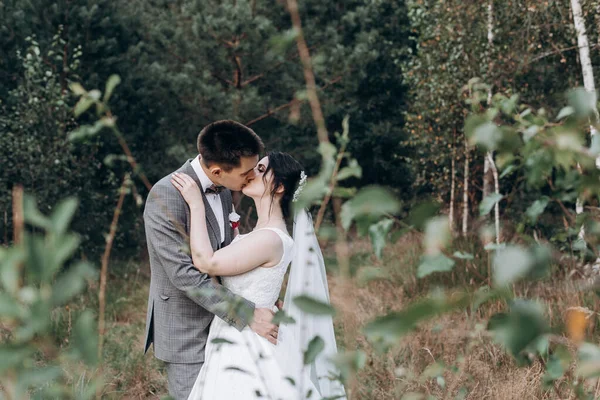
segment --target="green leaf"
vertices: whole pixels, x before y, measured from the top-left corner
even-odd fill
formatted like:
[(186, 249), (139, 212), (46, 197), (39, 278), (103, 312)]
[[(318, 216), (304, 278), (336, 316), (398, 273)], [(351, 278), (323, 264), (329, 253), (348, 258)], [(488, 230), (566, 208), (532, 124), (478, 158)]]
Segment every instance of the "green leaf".
[(578, 118), (582, 120), (586, 119), (594, 115), (596, 108), (597, 97), (595, 92), (589, 92), (582, 88), (575, 88), (577, 89), (570, 90), (567, 94), (569, 105), (574, 109), (574, 115)]
[(598, 157), (600, 154), (600, 135), (593, 135), (591, 138), (590, 152), (595, 156)]
[(0, 292), (0, 315), (3, 320), (7, 318), (18, 318), (22, 315), (22, 311), (21, 307), (17, 301), (6, 293)]
[(55, 273), (61, 269), (66, 261), (70, 259), (78, 248), (80, 243), (80, 240), (78, 236), (70, 233), (69, 235), (61, 236), (55, 239), (55, 242), (53, 243), (54, 251), (48, 255), (48, 264), (46, 270), (43, 271), (43, 279), (49, 281), (53, 278)]
[(498, 250), (493, 261), (493, 277), (495, 285), (500, 286), (508, 285), (521, 278), (527, 275), (534, 263), (534, 260), (527, 250), (517, 246), (511, 246), (504, 249)]
[(356, 351), (346, 352), (340, 352), (333, 356), (331, 360), (333, 364), (337, 367), (340, 372), (341, 377), (343, 382), (348, 382), (349, 378), (365, 366), (367, 358), (366, 354), (360, 350)]
[[(578, 133), (570, 132), (565, 132), (557, 135), (556, 138), (556, 144), (558, 149), (569, 150), (577, 152), (582, 149), (584, 141), (582, 137)], [(572, 155), (568, 154), (564, 154), (565, 157), (571, 157)], [(565, 165), (569, 165), (567, 161), (563, 162)], [(560, 152), (557, 156), (562, 154)]]
[(81, 359), (89, 365), (96, 365), (98, 358), (98, 335), (95, 318), (92, 312), (86, 309), (79, 317), (73, 327), (73, 343), (74, 347), (81, 357)]
[(315, 202), (320, 201), (329, 190), (329, 185), (335, 164), (335, 160), (336, 150), (335, 146), (330, 143), (320, 143), (319, 148), (319, 152), (323, 158), (320, 172), (316, 177), (308, 180), (298, 199), (298, 201), (294, 203), (294, 210), (301, 210), (310, 206)]
[(451, 238), (448, 216), (439, 216), (433, 218), (428, 221), (425, 230), (425, 236), (424, 241), (425, 253), (431, 255), (435, 255), (445, 248), (446, 248)]
[(80, 293), (85, 289), (87, 280), (96, 276), (96, 272), (91, 264), (87, 262), (80, 261), (58, 277), (53, 287), (52, 296), (52, 306), (60, 306), (66, 303), (76, 295)]
[(355, 177), (360, 179), (362, 176), (362, 169), (356, 160), (352, 159), (349, 164), (349, 165), (343, 168), (338, 172), (337, 177), (338, 182), (342, 181), (351, 177)]
[(8, 344), (3, 344), (0, 348), (0, 373), (3, 373), (9, 369), (14, 368), (24, 363), (35, 351), (35, 349), (29, 347), (21, 346), (15, 347)]
[(358, 270), (357, 274), (357, 278), (358, 282), (361, 287), (372, 281), (377, 280), (384, 280), (389, 278), (388, 273), (383, 269), (379, 267), (363, 267)]
[(504, 169), (499, 177), (499, 179), (502, 179), (510, 174), (514, 171), (516, 170), (516, 169), (515, 165), (510, 164), (506, 169)]
[(390, 239), (390, 243), (396, 244), (403, 236), (414, 229), (412, 226), (409, 226), (404, 228), (396, 230), (392, 233)]
[(314, 362), (318, 355), (323, 351), (325, 347), (325, 343), (320, 336), (316, 336), (311, 339), (308, 345), (307, 349), (304, 353), (304, 365), (308, 365)]
[(93, 89), (88, 92), (88, 96), (95, 101), (99, 100), (101, 96), (101, 92), (97, 89)]
[(424, 229), (428, 220), (438, 214), (441, 207), (440, 203), (433, 201), (424, 201), (426, 202), (421, 202), (415, 207), (411, 211), (409, 215), (409, 220), (411, 225), (420, 230)]
[(69, 131), (68, 140), (70, 141), (77, 142), (81, 142), (86, 140), (98, 134), (102, 129), (106, 127), (110, 127), (110, 123), (111, 119), (106, 118), (102, 118), (94, 123), (93, 125), (83, 125), (70, 132)]
[(469, 303), (469, 296), (463, 293), (452, 297), (448, 297), (443, 294), (438, 294), (412, 304), (403, 310), (398, 312), (393, 312), (385, 316), (378, 318), (369, 324), (364, 328), (364, 332), (371, 341), (377, 342), (386, 345), (393, 344), (402, 337), (416, 328), (418, 323), (457, 308), (464, 307)]
[(484, 216), (490, 213), (490, 212), (495, 205), (495, 204), (499, 202), (503, 197), (501, 194), (493, 193), (491, 193), (491, 194), (484, 198), (480, 204), (479, 206), (480, 216)]
[(275, 52), (282, 54), (284, 54), (289, 48), (295, 44), (295, 41), (298, 35), (298, 29), (292, 28), (287, 30), (280, 34), (272, 36), (270, 40), (270, 44)]
[(63, 375), (63, 369), (58, 366), (48, 366), (44, 367), (37, 367), (32, 370), (28, 370), (24, 371), (19, 374), (19, 386), (26, 390), (32, 387), (42, 386), (46, 386), (50, 383), (55, 381)]
[(51, 216), (52, 226), (54, 231), (60, 235), (62, 235), (67, 229), (77, 209), (78, 205), (78, 201), (75, 197), (70, 197), (63, 200), (55, 207)]
[(271, 323), (276, 325), (283, 324), (293, 324), (297, 322), (293, 318), (289, 316), (282, 310), (278, 310), (275, 314), (271, 322)]
[(80, 83), (75, 82), (70, 84), (69, 83), (69, 87), (74, 94), (78, 96), (82, 96), (86, 94), (87, 93), (86, 91)]
[(103, 102), (106, 103), (108, 102), (116, 86), (120, 84), (121, 83), (121, 79), (118, 75), (114, 74), (109, 77), (109, 78), (106, 84), (105, 93), (104, 92)]
[(293, 300), (295, 304), (300, 310), (310, 314), (319, 315), (335, 315), (335, 311), (330, 305), (315, 299), (308, 296), (303, 295), (295, 298)]
[(380, 259), (382, 259), (382, 253), (386, 243), (386, 238), (394, 223), (394, 219), (384, 219), (373, 225), (369, 229), (369, 234), (373, 248), (374, 248), (376, 256)]
[(84, 96), (79, 99), (79, 100), (75, 106), (74, 111), (75, 118), (76, 117), (78, 117), (85, 112), (94, 104), (95, 100), (91, 98), (88, 96)]
[(538, 337), (549, 332), (549, 328), (544, 316), (543, 309), (540, 304), (528, 300), (516, 299), (510, 304), (510, 310), (508, 314), (497, 314), (492, 317), (488, 324), (488, 329), (493, 332), (494, 337), (496, 341), (503, 345), (516, 357), (530, 344), (535, 341)]
[(474, 129), (473, 134), (470, 138), (470, 143), (473, 145), (478, 145), (483, 147), (489, 151), (493, 151), (497, 149), (499, 144), (502, 140), (503, 136), (502, 132), (495, 123), (491, 122), (487, 122), (478, 126)]
[(23, 200), (23, 209), (25, 222), (37, 227), (48, 230), (51, 229), (51, 221), (38, 210), (35, 199), (34, 197), (27, 194), (25, 194)]
[(562, 108), (558, 115), (557, 114), (556, 120), (558, 121), (575, 114), (575, 110), (574, 108), (570, 106), (565, 106), (567, 107)]
[(372, 186), (361, 189), (354, 198), (343, 204), (340, 217), (341, 217), (343, 227), (347, 230), (349, 229), (353, 220), (363, 216), (367, 216), (376, 218), (388, 214), (395, 214), (399, 211), (400, 205), (394, 196), (387, 190), (377, 186)]
[(527, 209), (526, 214), (528, 216), (531, 223), (535, 223), (540, 215), (544, 212), (550, 200), (547, 196), (543, 196), (543, 197), (537, 200)]
[(417, 273), (418, 278), (422, 278), (436, 272), (448, 272), (452, 270), (456, 262), (441, 253), (436, 255), (426, 255), (422, 257), (421, 262), (418, 268)]
[(47, 248), (45, 238), (41, 236), (28, 233), (24, 233), (24, 243), (26, 248), (27, 256), (26, 264), (27, 268), (26, 269), (29, 274), (29, 277), (35, 279), (35, 282), (39, 282), (43, 278), (48, 262), (47, 253), (49, 249)]
[(349, 188), (345, 187), (335, 186), (333, 192), (332, 196), (335, 197), (339, 198), (348, 199), (353, 198), (355, 195), (356, 197), (357, 189), (353, 187)]
[(471, 145), (478, 143), (475, 137), (475, 133), (478, 128), (483, 125), (490, 122), (487, 118), (481, 115), (475, 114), (471, 114), (465, 122), (465, 132)]
[(25, 261), (25, 254), (22, 247), (14, 247), (6, 249), (0, 249), (2, 255), (0, 258), (0, 282), (4, 290), (3, 291), (14, 294), (19, 290), (19, 281), (20, 277), (19, 272), (19, 265)]
[(557, 380), (561, 378), (568, 369), (571, 362), (571, 355), (568, 349), (561, 345), (559, 345), (550, 356), (548, 361), (546, 365), (546, 372), (543, 379), (545, 385), (552, 385)]
[(453, 255), (455, 258), (467, 260), (473, 260), (474, 258), (474, 256), (473, 255), (469, 253), (465, 253), (458, 251), (456, 251)]
[(579, 346), (577, 357), (579, 361), (577, 371), (577, 375), (586, 378), (592, 378), (600, 376), (600, 348), (596, 345), (589, 343), (584, 343)]
[(231, 345), (236, 343), (229, 340), (222, 338), (215, 338), (211, 340), (211, 343), (216, 345), (223, 344), (227, 344)]

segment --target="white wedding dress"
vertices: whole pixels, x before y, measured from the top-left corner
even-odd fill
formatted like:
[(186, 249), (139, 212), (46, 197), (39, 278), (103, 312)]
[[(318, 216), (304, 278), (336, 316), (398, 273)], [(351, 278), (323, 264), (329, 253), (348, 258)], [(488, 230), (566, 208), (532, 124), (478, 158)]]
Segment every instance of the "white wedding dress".
[[(277, 347), (247, 327), (240, 332), (216, 316), (210, 328), (209, 335), (205, 351), (205, 361), (188, 399), (193, 400), (234, 400), (259, 399), (288, 400), (300, 398), (298, 390), (285, 375), (284, 368), (276, 356)], [(267, 268), (259, 267), (240, 275), (221, 278), (223, 285), (236, 294), (254, 302), (257, 308), (273, 308), (281, 289), (285, 273), (294, 255), (294, 241), (289, 235), (278, 229), (272, 228), (262, 228), (273, 230), (283, 241), (283, 256), (276, 266)], [(232, 241), (251, 240), (252, 233), (238, 236)], [(313, 398), (317, 398), (318, 391), (313, 387)], [(305, 391), (312, 389), (310, 383), (304, 387)]]

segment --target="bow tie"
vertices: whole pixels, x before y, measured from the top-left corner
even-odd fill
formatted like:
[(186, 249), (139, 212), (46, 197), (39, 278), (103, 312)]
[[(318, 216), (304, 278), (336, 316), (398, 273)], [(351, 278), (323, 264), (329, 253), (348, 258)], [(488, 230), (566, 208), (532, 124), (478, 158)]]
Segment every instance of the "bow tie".
[(205, 193), (208, 194), (214, 194), (219, 195), (224, 189), (225, 191), (225, 187), (221, 186), (217, 186), (213, 184), (213, 185), (210, 186), (206, 188)]

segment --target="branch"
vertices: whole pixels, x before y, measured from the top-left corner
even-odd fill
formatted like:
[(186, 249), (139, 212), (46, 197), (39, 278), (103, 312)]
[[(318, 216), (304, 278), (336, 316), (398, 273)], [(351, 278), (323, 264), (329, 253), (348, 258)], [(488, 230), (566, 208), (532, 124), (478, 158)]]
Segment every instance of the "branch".
[[(263, 77), (268, 73), (276, 69), (287, 62), (292, 60), (299, 56), (299, 54), (297, 53), (293, 53), (292, 55), (288, 57), (283, 61), (280, 62), (276, 64), (272, 67), (268, 69), (264, 72), (253, 76), (241, 83), (241, 87), (243, 87)], [(310, 50), (314, 50), (317, 46), (312, 46), (308, 49)]]
[[(274, 114), (284, 109), (292, 107), (296, 103), (300, 103), (303, 101), (296, 99), (294, 99), (287, 103), (270, 110), (266, 113), (256, 118), (245, 123), (246, 126), (249, 126), (269, 117)], [(319, 90), (322, 91), (334, 84), (342, 80), (343, 76), (338, 76), (320, 88)]]
[(337, 181), (337, 177), (340, 166), (343, 159), (347, 144), (347, 142), (344, 142), (338, 153), (336, 163), (332, 175), (329, 186), (328, 191), (320, 207), (317, 217), (315, 225), (315, 232), (318, 233), (321, 224), (323, 220), (326, 208), (332, 196), (335, 185)]
[(107, 276), (108, 264), (113, 242), (116, 234), (118, 222), (126, 192), (126, 187), (129, 181), (129, 174), (126, 175), (120, 188), (120, 193), (116, 208), (115, 208), (108, 236), (106, 242), (106, 246), (101, 261), (100, 287), (99, 290), (99, 318), (98, 327), (99, 331), (98, 354), (99, 360), (102, 360), (103, 343), (105, 332), (105, 297)]
[(12, 190), (13, 210), (13, 240), (15, 245), (21, 244), (23, 239), (24, 225), (23, 197), (24, 190), (22, 185), (15, 185)]
[(303, 66), (304, 74), (306, 82), (307, 96), (311, 108), (314, 121), (317, 128), (317, 133), (320, 143), (329, 143), (329, 140), (324, 118), (317, 93), (315, 79), (312, 69), (312, 64), (310, 54), (303, 34), (297, 1), (295, 0), (287, 0), (288, 8), (292, 19), (292, 23), (298, 34), (296, 38), (298, 50)]
[[(144, 173), (140, 171), (140, 168), (135, 159), (128, 146), (128, 145), (123, 136), (117, 128), (113, 126), (112, 130), (117, 137), (118, 141), (126, 155), (127, 159), (131, 166), (133, 170), (134, 174), (138, 175), (146, 187), (149, 192), (153, 186), (150, 182)], [(109, 112), (109, 117), (112, 118), (112, 116)]]

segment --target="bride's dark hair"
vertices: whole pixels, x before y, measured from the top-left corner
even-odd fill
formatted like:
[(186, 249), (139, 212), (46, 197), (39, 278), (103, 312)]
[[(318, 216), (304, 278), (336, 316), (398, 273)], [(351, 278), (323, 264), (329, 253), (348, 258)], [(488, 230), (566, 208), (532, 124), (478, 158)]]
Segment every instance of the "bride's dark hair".
[(292, 202), (294, 193), (297, 189), (301, 173), (303, 169), (302, 165), (289, 154), (280, 152), (270, 152), (268, 155), (269, 162), (268, 166), (263, 175), (263, 180), (266, 185), (266, 178), (269, 171), (273, 171), (273, 188), (271, 191), (271, 204), (273, 203), (278, 187), (283, 186), (284, 191), (280, 203), (284, 219), (288, 222), (291, 214)]

